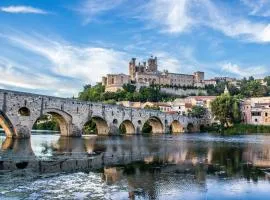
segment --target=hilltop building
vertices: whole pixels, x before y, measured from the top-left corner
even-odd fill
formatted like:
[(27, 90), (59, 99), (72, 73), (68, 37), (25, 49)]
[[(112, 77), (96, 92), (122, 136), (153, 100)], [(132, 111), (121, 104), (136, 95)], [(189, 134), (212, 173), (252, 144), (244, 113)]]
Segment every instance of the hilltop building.
[(136, 58), (132, 58), (129, 64), (129, 75), (121, 74), (109, 74), (105, 77), (102, 77), (102, 83), (105, 87), (105, 91), (115, 92), (120, 89), (121, 89), (124, 84), (130, 83), (134, 84), (138, 88), (144, 86), (148, 86), (154, 84), (166, 86), (191, 87), (198, 88), (196, 87), (205, 88), (204, 79), (204, 72), (196, 72), (192, 75), (186, 74), (170, 73), (167, 71), (162, 72), (158, 70), (158, 63), (157, 58), (150, 57), (147, 62), (140, 63), (136, 63)]

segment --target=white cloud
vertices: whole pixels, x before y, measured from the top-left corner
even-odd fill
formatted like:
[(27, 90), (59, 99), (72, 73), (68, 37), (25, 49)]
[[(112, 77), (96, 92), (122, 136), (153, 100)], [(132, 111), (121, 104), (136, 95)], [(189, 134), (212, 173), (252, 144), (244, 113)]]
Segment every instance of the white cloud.
[(189, 31), (191, 28), (195, 27), (206, 26), (221, 32), (227, 36), (235, 38), (239, 38), (242, 40), (250, 42), (260, 42), (258, 43), (270, 42), (270, 33), (269, 29), (270, 24), (263, 22), (256, 22), (248, 20), (246, 16), (240, 17), (233, 16), (230, 12), (224, 10), (218, 6), (212, 3), (216, 1), (206, 0), (173, 0), (169, 1), (163, 0), (150, 0), (146, 7), (145, 5), (140, 13), (143, 17), (139, 17), (155, 25), (160, 27), (163, 32), (176, 33), (181, 33)]
[(251, 0), (241, 0), (242, 3), (250, 9), (250, 15), (266, 17), (270, 17), (270, 1), (268, 0), (255, 0), (257, 1)]
[(56, 93), (60, 95), (64, 95), (69, 96), (76, 93), (78, 88), (74, 87), (72, 83), (68, 82), (63, 79), (61, 80), (49, 75), (36, 72), (30, 68), (33, 66), (23, 66), (23, 65), (8, 59), (0, 57), (0, 71), (1, 69), (0, 78), (0, 82), (1, 88), (19, 88), (29, 90), (41, 90), (50, 91), (54, 94)]
[(209, 0), (203, 0), (203, 2), (204, 10), (208, 12), (207, 17), (208, 18), (200, 20), (200, 24), (201, 24), (205, 25), (222, 32), (226, 35), (231, 37), (238, 38), (239, 38), (246, 41), (253, 42), (257, 42), (261, 43), (266, 42), (270, 42), (269, 26), (270, 24), (256, 22), (252, 22), (244, 18), (240, 18), (232, 16), (228, 14), (225, 14), (225, 12), (217, 7)]
[(115, 8), (124, 2), (126, 0), (105, 0), (107, 1), (101, 0), (83, 0), (81, 3), (75, 10), (80, 13), (85, 17), (85, 19), (84, 23), (89, 23), (94, 17), (103, 13), (109, 10), (111, 10)]
[(179, 72), (181, 70), (181, 66), (180, 61), (176, 58), (172, 56), (165, 52), (157, 52), (153, 55), (157, 56), (158, 60), (158, 67), (160, 71), (167, 70), (170, 72), (175, 73)]
[(47, 12), (41, 9), (32, 7), (30, 6), (10, 6), (6, 7), (0, 7), (0, 11), (9, 13), (20, 14), (48, 14)]
[[(13, 86), (19, 86), (23, 88), (34, 89), (34, 88), (48, 90), (52, 91), (55, 90), (60, 94), (65, 95), (68, 93), (72, 95), (76, 94), (83, 85), (89, 83), (93, 84), (98, 81), (101, 81), (101, 76), (105, 75), (112, 72), (121, 72), (125, 69), (128, 69), (128, 62), (129, 56), (124, 52), (117, 51), (113, 49), (99, 48), (90, 46), (84, 47), (72, 45), (64, 41), (58, 41), (51, 39), (46, 39), (45, 37), (38, 35), (34, 35), (26, 36), (22, 34), (18, 35), (9, 34), (4, 37), (13, 45), (18, 48), (31, 53), (33, 58), (41, 57), (43, 59), (42, 64), (46, 59), (49, 64), (45, 68), (43, 73), (36, 72), (34, 66), (29, 66), (27, 67), (22, 64), (12, 64), (11, 59), (17, 59), (12, 56), (9, 60), (8, 58), (9, 62), (5, 61), (0, 62), (1, 69), (1, 79), (0, 83)], [(50, 84), (48, 89), (48, 83)]]
[(231, 63), (232, 62), (222, 63), (221, 66), (222, 70), (231, 74), (233, 74), (239, 77), (248, 77), (250, 76), (261, 77), (268, 73), (270, 73), (269, 72), (265, 66), (251, 66), (247, 67), (247, 66), (240, 67), (239, 65)]
[(187, 13), (188, 9), (188, 0), (169, 0), (171, 1), (163, 0), (151, 0), (145, 7), (141, 15), (143, 15), (142, 18), (145, 16), (145, 19), (150, 20), (155, 24), (160, 24), (163, 26), (163, 30), (170, 33), (176, 33), (183, 32), (192, 24), (192, 20), (188, 15)]

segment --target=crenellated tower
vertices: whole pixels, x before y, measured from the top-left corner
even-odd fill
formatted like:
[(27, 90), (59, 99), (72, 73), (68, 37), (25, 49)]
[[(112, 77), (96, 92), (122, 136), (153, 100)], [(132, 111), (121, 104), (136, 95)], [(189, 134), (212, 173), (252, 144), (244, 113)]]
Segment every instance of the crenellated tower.
[(152, 57), (148, 59), (148, 69), (147, 67), (148, 71), (153, 72), (157, 72), (158, 68), (157, 70), (157, 57), (153, 58), (153, 56), (150, 56)]
[(132, 58), (130, 62), (129, 63), (129, 75), (132, 81), (134, 81), (136, 76), (136, 70), (137, 72), (136, 67), (136, 58)]

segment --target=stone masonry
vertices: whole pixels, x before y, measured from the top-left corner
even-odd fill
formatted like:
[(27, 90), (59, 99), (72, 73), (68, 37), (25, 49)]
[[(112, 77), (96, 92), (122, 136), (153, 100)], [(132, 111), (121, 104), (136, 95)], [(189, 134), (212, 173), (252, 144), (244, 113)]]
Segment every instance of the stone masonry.
[(59, 123), (61, 134), (62, 136), (77, 137), (82, 135), (83, 126), (92, 119), (96, 124), (98, 134), (110, 135), (113, 134), (119, 134), (119, 128), (122, 123), (125, 126), (127, 134), (141, 134), (143, 125), (147, 122), (152, 126), (152, 134), (158, 134), (167, 132), (171, 129), (173, 133), (185, 132), (188, 130), (188, 126), (192, 127), (192, 131), (198, 131), (201, 124), (203, 124), (203, 121), (195, 118), (192, 118), (175, 114), (168, 114), (152, 110), (125, 108), (121, 106), (112, 105), (108, 105), (100, 103), (79, 101), (74, 99), (62, 98), (35, 94), (12, 91), (4, 90), (0, 89), (0, 124), (4, 130), (7, 137), (20, 138), (30, 138), (32, 128), (38, 118), (45, 114), (50, 114), (54, 116)]

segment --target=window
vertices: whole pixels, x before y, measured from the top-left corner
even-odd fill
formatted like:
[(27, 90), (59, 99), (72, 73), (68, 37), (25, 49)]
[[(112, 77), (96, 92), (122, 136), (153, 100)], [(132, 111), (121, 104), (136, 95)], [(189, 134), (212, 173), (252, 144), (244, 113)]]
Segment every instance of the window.
[(265, 114), (265, 117), (269, 116), (268, 115), (267, 111)]
[(114, 78), (112, 78), (111, 81), (112, 84), (114, 84)]
[(20, 108), (18, 112), (20, 116), (30, 116), (30, 111), (27, 107), (23, 107), (21, 108)]
[(258, 122), (258, 119), (255, 119), (255, 122)]
[(253, 116), (261, 116), (261, 112), (255, 112), (257, 111), (253, 112), (250, 114)]

